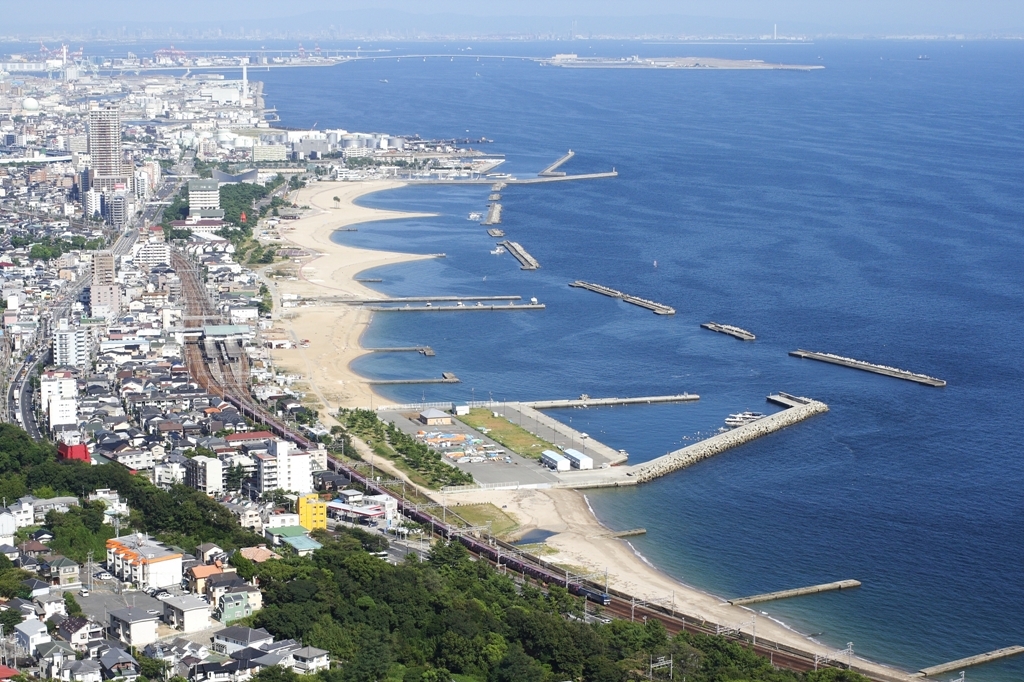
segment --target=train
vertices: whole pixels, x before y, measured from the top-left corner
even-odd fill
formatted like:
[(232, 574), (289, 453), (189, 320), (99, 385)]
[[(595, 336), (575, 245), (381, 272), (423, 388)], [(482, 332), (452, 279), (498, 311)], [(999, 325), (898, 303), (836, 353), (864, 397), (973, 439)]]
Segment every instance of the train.
[(604, 606), (609, 606), (611, 603), (611, 596), (607, 593), (590, 589), (578, 584), (570, 584), (570, 593), (585, 597), (590, 601), (597, 603)]

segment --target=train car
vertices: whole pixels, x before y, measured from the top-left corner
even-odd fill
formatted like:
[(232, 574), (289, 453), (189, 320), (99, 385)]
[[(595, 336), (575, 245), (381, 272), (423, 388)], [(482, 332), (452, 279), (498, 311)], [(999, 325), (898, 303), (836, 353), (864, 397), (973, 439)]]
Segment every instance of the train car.
[(609, 594), (590, 589), (577, 584), (575, 584), (570, 586), (570, 592), (579, 596), (583, 596), (589, 600), (602, 605), (607, 606), (611, 604), (611, 598)]

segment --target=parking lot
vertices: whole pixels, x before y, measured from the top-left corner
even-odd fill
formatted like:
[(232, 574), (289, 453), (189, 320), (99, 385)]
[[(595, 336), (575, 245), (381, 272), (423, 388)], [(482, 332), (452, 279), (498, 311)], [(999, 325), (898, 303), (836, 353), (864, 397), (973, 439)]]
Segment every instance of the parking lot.
[(517, 482), (521, 484), (554, 483), (558, 480), (547, 467), (541, 465), (539, 461), (522, 457), (456, 419), (449, 425), (427, 426), (418, 421), (416, 413), (403, 413), (383, 410), (379, 415), (383, 421), (393, 421), (400, 430), (415, 437), (421, 432), (457, 435), (463, 436), (465, 440), (452, 440), (453, 446), (447, 448), (439, 444), (427, 443), (442, 453), (452, 449), (462, 449), (464, 443), (470, 443), (479, 451), (501, 451), (503, 455), (478, 462), (460, 462), (454, 465), (471, 474), (478, 483), (502, 483)]

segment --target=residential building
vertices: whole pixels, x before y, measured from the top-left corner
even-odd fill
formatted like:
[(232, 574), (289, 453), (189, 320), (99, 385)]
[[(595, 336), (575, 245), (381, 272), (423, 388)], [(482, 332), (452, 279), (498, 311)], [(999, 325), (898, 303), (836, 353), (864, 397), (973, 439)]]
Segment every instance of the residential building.
[(61, 367), (67, 366), (85, 370), (89, 367), (91, 360), (91, 342), (88, 330), (79, 328), (68, 328), (66, 321), (62, 321), (60, 328), (55, 331), (53, 341), (54, 365)]
[(108, 632), (109, 636), (131, 646), (143, 647), (157, 640), (157, 623), (160, 615), (149, 613), (146, 609), (133, 607), (109, 611)]
[(185, 462), (185, 485), (203, 492), (210, 496), (222, 492), (224, 488), (224, 474), (223, 463), (217, 458), (198, 455)]
[(213, 642), (213, 649), (220, 653), (229, 655), (246, 648), (259, 648), (273, 643), (273, 636), (264, 629), (254, 629), (238, 626), (232, 626), (214, 633)]
[(169, 625), (183, 631), (185, 633), (192, 633), (209, 627), (210, 621), (210, 605), (205, 601), (193, 595), (185, 595), (168, 599), (163, 602), (164, 606), (164, 621)]
[(180, 584), (183, 573), (182, 563), (183, 557), (181, 552), (170, 549), (161, 543), (140, 534), (107, 540), (107, 570), (123, 582), (129, 582), (141, 589), (152, 587), (167, 587)]
[(40, 378), (39, 390), (40, 394), (40, 403), (43, 410), (48, 412), (50, 401), (55, 398), (75, 399), (77, 395), (77, 383), (72, 373), (67, 371), (46, 371)]
[(49, 580), (51, 585), (61, 587), (76, 586), (80, 584), (80, 566), (74, 561), (65, 557), (58, 555), (45, 562), (42, 569), (42, 575)]
[(100, 662), (94, 660), (87, 659), (83, 660), (72, 660), (65, 663), (60, 670), (58, 679), (64, 682), (101, 682), (103, 678), (102, 673), (102, 667)]
[(256, 454), (256, 487), (259, 494), (266, 494), (279, 489), (302, 494), (313, 492), (312, 477), (309, 454), (303, 451), (293, 451), (294, 445), (288, 441), (272, 440), (269, 445), (267, 454)]
[(48, 410), (48, 422), (51, 429), (59, 426), (68, 425), (76, 425), (78, 422), (78, 402), (76, 398), (63, 398), (55, 397), (50, 399)]
[(61, 621), (57, 629), (58, 636), (77, 650), (82, 651), (86, 649), (89, 642), (94, 640), (103, 638), (103, 629), (101, 625), (87, 618), (79, 616), (71, 616)]
[(299, 519), (299, 525), (309, 531), (327, 528), (327, 503), (321, 499), (316, 493), (300, 496), (297, 503)]
[(134, 171), (125, 168), (121, 143), (121, 124), (118, 104), (114, 102), (102, 104), (93, 102), (90, 108), (88, 124), (88, 144), (92, 167), (90, 175), (90, 187), (102, 192), (111, 191), (118, 189), (131, 189)]
[(38, 620), (25, 620), (15, 626), (15, 636), (17, 644), (29, 653), (30, 656), (34, 656), (38, 646), (51, 641), (51, 638), (44, 623)]
[(296, 673), (302, 675), (312, 675), (322, 670), (326, 670), (330, 668), (329, 651), (307, 646), (290, 652), (293, 660), (292, 670)]
[(240, 619), (251, 615), (254, 611), (250, 605), (248, 592), (234, 592), (222, 596), (218, 605), (213, 615), (216, 620), (226, 625), (228, 625)]

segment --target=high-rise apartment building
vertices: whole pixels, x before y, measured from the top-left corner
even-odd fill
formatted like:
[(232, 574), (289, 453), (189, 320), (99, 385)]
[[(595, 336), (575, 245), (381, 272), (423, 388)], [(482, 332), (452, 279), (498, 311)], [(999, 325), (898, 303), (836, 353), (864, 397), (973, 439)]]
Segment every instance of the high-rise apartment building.
[(116, 103), (94, 103), (90, 107), (89, 115), (88, 144), (92, 167), (90, 187), (103, 192), (119, 189), (131, 190), (134, 172), (129, 168), (126, 172), (121, 145), (121, 132), (120, 111)]
[(61, 320), (58, 328), (53, 335), (53, 344), (54, 364), (59, 367), (74, 367), (83, 370), (89, 366), (91, 359), (91, 349), (90, 336), (88, 330), (77, 328), (69, 328), (67, 320)]
[(286, 441), (276, 440), (270, 442), (268, 454), (256, 454), (256, 489), (261, 494), (266, 494), (279, 489), (301, 494), (307, 494), (313, 491), (312, 476), (309, 454), (304, 451), (292, 451), (293, 445)]
[(186, 486), (199, 490), (209, 495), (222, 492), (224, 487), (224, 474), (223, 463), (216, 458), (201, 456), (196, 456), (185, 462), (184, 482)]
[(93, 274), (90, 295), (91, 316), (112, 319), (120, 313), (121, 295), (120, 288), (116, 281), (115, 258), (113, 253), (109, 251), (98, 251), (93, 256)]

